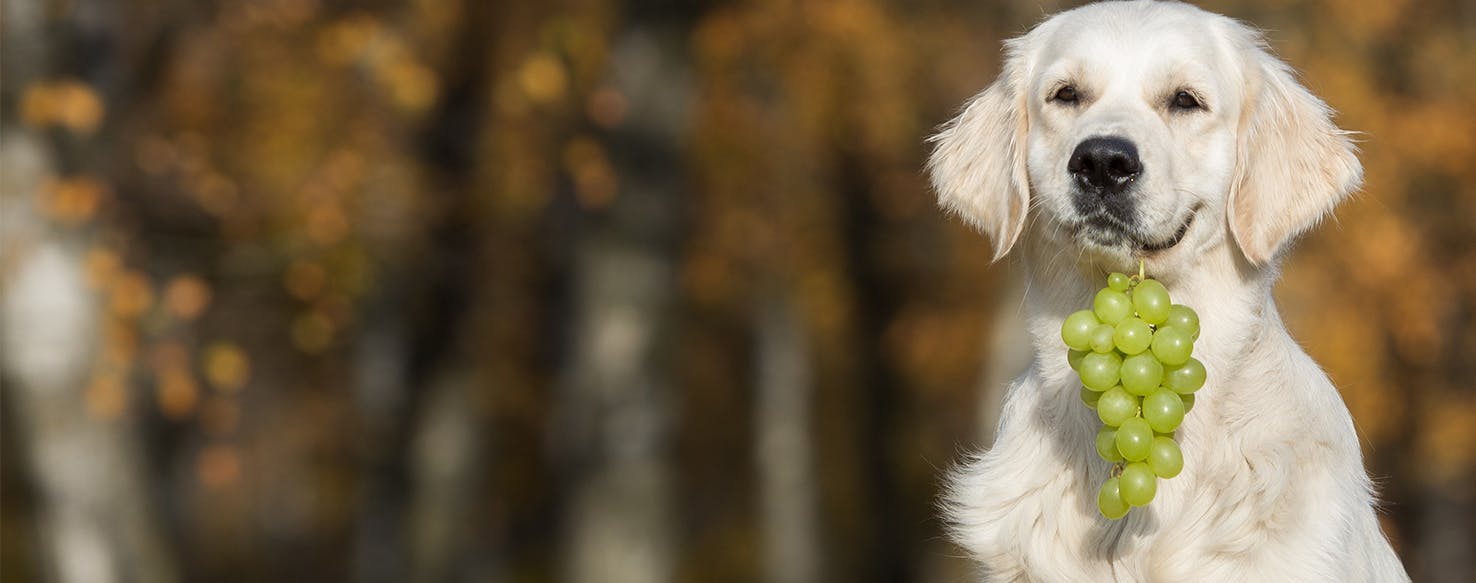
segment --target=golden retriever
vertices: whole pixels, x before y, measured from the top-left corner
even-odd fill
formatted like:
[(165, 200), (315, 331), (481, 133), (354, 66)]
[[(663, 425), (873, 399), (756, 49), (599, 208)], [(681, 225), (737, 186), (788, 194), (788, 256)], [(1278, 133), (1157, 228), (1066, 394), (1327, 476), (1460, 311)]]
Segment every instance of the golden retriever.
[[(1060, 13), (1007, 44), (1002, 74), (935, 135), (929, 170), (941, 204), (977, 227), (992, 241), (996, 260), (1017, 247), (1027, 284), (1023, 310), (1035, 353), (1030, 367), (1007, 391), (994, 446), (954, 470), (945, 504), (955, 538), (983, 567), (987, 581), (1291, 581), (1384, 582), (1409, 580), (1378, 524), (1374, 498), (1350, 415), (1329, 379), (1286, 332), (1271, 295), (1287, 243), (1312, 226), (1360, 185), (1362, 169), (1349, 135), (1332, 124), (1330, 109), (1300, 84), (1289, 67), (1271, 54), (1259, 32), (1234, 20), (1181, 3), (1138, 0), (1095, 4)], [(1178, 433), (1186, 463), (1182, 475), (1160, 483), (1156, 500), (1115, 522), (1098, 515), (1096, 490), (1111, 469), (1092, 447), (1099, 422), (1078, 400), (1079, 384), (1058, 333), (1065, 315), (1087, 306), (1109, 271), (1135, 272), (1140, 258), (1178, 301), (1199, 310), (1203, 331), (1194, 355), (1209, 369), (1209, 379)]]

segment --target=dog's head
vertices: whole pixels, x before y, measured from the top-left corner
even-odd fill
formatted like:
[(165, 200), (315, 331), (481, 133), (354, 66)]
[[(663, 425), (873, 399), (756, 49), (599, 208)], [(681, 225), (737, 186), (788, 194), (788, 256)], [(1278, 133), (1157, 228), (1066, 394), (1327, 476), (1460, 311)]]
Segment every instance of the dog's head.
[(1007, 42), (1003, 73), (931, 139), (937, 144), (928, 165), (942, 204), (979, 228), (993, 241), (996, 260), (1005, 255), (1029, 227), (1052, 245), (1077, 245), (1085, 257), (1123, 268), (1136, 265), (1136, 257), (1150, 257), (1159, 269), (1180, 265), (1232, 238), (1252, 265), (1269, 264), (1288, 240), (1310, 227), (1359, 185), (1362, 171), (1350, 139), (1330, 121), (1331, 109), (1299, 84), (1290, 68), (1270, 54), (1258, 32), (1233, 20), (1185, 4), (1137, 1), (1094, 4), (1056, 15), (1023, 36)]

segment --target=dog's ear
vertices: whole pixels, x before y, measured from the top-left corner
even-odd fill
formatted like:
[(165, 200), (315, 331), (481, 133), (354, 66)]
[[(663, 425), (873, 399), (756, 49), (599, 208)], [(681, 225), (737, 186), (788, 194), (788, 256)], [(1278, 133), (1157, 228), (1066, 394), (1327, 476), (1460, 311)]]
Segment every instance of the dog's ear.
[(1229, 228), (1243, 253), (1254, 265), (1268, 264), (1287, 241), (1310, 228), (1362, 183), (1362, 168), (1349, 134), (1332, 124), (1332, 110), (1298, 82), (1290, 67), (1269, 53), (1262, 40), (1256, 39), (1254, 48), (1246, 52), (1251, 60), (1245, 104), (1240, 129), (1236, 185), (1229, 194), (1228, 209)]
[(941, 206), (959, 215), (990, 238), (994, 248), (994, 260), (998, 260), (1007, 254), (1020, 236), (1029, 204), (1029, 191), (1025, 153), (1028, 125), (1018, 56), (1012, 54), (998, 79), (968, 102), (959, 115), (945, 124), (940, 131), (929, 139), (935, 146), (928, 163), (929, 172)]

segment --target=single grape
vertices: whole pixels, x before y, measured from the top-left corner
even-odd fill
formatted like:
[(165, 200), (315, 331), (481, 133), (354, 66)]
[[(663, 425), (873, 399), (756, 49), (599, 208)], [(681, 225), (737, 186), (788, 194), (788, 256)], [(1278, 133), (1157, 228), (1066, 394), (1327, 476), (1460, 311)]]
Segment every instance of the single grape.
[(1195, 399), (1195, 394), (1190, 393), (1181, 395), (1181, 399), (1183, 403), (1186, 415), (1190, 410), (1191, 411), (1194, 405)]
[(1134, 462), (1126, 465), (1119, 478), (1119, 493), (1123, 501), (1132, 506), (1144, 506), (1151, 502), (1156, 493), (1156, 476), (1145, 462)]
[(1150, 446), (1146, 463), (1154, 474), (1161, 478), (1173, 478), (1179, 474), (1183, 466), (1183, 461), (1181, 449), (1175, 441), (1168, 437), (1155, 437)]
[(1111, 462), (1119, 462), (1124, 460), (1123, 456), (1117, 448), (1115, 441), (1116, 430), (1112, 427), (1104, 426), (1096, 436), (1095, 445), (1097, 453), (1105, 460)]
[(1126, 274), (1118, 272), (1114, 272), (1109, 274), (1107, 279), (1108, 287), (1117, 291), (1126, 291), (1130, 286), (1130, 279)]
[(1177, 366), (1165, 367), (1162, 381), (1163, 385), (1180, 394), (1187, 394), (1199, 390), (1203, 385), (1207, 376), (1205, 368), (1201, 362), (1191, 357), (1181, 365)]
[[(1160, 326), (1153, 336), (1152, 345), (1153, 353), (1163, 365), (1174, 366), (1181, 365), (1187, 362), (1190, 357), (1193, 347), (1193, 340), (1187, 331), (1171, 326)], [(1094, 334), (1100, 334), (1100, 325)]]
[(1124, 292), (1108, 288), (1102, 288), (1096, 295), (1094, 301), (1094, 313), (1101, 322), (1108, 324), (1115, 325), (1124, 319), (1131, 316), (1133, 312), (1133, 303)]
[(1110, 389), (1102, 394), (1097, 403), (1097, 412), (1100, 420), (1108, 426), (1117, 427), (1130, 418), (1135, 418), (1139, 409), (1138, 398), (1128, 394), (1122, 387), (1118, 386)]
[(1093, 330), (1090, 341), (1090, 347), (1092, 351), (1100, 353), (1106, 353), (1114, 350), (1114, 338), (1115, 328), (1108, 324), (1101, 324)]
[(1200, 327), (1199, 318), (1197, 314), (1193, 309), (1181, 304), (1174, 304), (1170, 307), (1167, 320), (1165, 321), (1164, 326), (1179, 328), (1189, 333), (1191, 338), (1197, 340), (1200, 333)]
[(1148, 455), (1150, 445), (1154, 436), (1149, 424), (1141, 418), (1133, 417), (1122, 422), (1115, 433), (1115, 443), (1118, 450), (1126, 460), (1135, 462), (1144, 460)]
[(1100, 323), (1092, 312), (1087, 310), (1082, 310), (1069, 315), (1063, 322), (1061, 336), (1067, 347), (1078, 350), (1087, 350), (1089, 346), (1091, 333)]
[(1121, 358), (1114, 352), (1104, 353), (1097, 353), (1093, 352), (1083, 357), (1078, 371), (1082, 382), (1086, 387), (1095, 391), (1103, 391), (1116, 385), (1119, 379), (1119, 372), (1122, 362)]
[(1119, 490), (1119, 478), (1110, 478), (1103, 483), (1098, 495), (1097, 504), (1100, 512), (1106, 518), (1115, 520), (1123, 517), (1131, 507), (1121, 498)]
[(1143, 398), (1142, 407), (1142, 417), (1155, 432), (1172, 432), (1182, 423), (1186, 409), (1180, 396), (1169, 389), (1162, 388)]
[(1154, 334), (1152, 328), (1140, 318), (1133, 317), (1124, 320), (1116, 326), (1113, 337), (1113, 344), (1126, 355), (1137, 355), (1150, 347)]
[(1168, 290), (1159, 282), (1152, 279), (1144, 279), (1133, 291), (1132, 298), (1133, 306), (1139, 317), (1148, 323), (1156, 325), (1161, 324), (1167, 320), (1171, 304)]
[[(1133, 395), (1142, 396), (1148, 395), (1158, 388), (1163, 377), (1163, 367), (1151, 353), (1142, 353), (1122, 360), (1118, 374), (1124, 388)], [(1086, 365), (1084, 359), (1083, 371)]]
[(1079, 371), (1081, 359), (1089, 352), (1083, 350), (1069, 349), (1067, 355), (1069, 366), (1074, 370)]
[(1092, 391), (1084, 386), (1079, 391), (1080, 398), (1085, 405), (1090, 408), (1095, 409), (1102, 393), (1093, 391)]

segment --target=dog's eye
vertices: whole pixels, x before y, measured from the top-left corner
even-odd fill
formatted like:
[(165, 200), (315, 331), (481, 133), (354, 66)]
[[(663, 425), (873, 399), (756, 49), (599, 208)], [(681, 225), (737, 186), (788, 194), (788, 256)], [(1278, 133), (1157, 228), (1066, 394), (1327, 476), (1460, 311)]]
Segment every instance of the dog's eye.
[(1070, 86), (1060, 88), (1054, 95), (1053, 100), (1065, 103), (1075, 103), (1078, 99), (1077, 93), (1074, 87)]
[(1202, 106), (1197, 99), (1187, 91), (1178, 91), (1172, 101), (1173, 107), (1185, 110), (1198, 109)]

